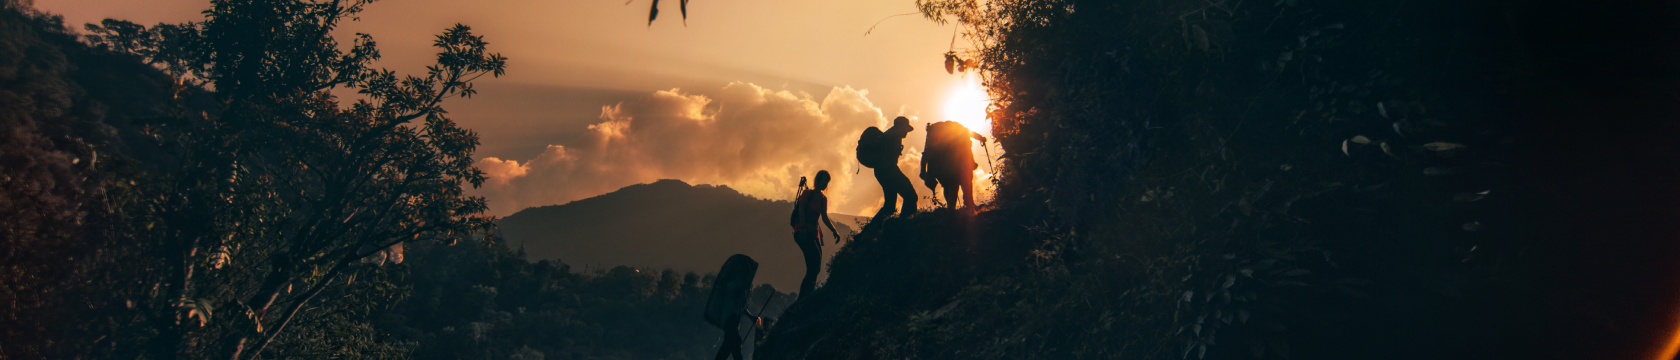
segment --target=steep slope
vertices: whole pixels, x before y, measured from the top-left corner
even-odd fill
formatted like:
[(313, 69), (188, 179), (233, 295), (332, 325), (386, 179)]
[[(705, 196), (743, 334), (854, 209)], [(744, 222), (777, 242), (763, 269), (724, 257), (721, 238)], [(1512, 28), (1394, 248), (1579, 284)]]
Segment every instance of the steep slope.
[[(975, 215), (940, 208), (908, 218), (893, 218), (869, 225), (832, 260), (834, 277), (824, 286), (791, 305), (771, 331), (758, 356), (769, 359), (855, 359), (916, 357), (975, 358), (975, 353), (950, 352), (962, 348), (933, 342), (948, 339), (947, 330), (934, 328), (948, 325), (951, 321), (936, 322), (939, 318), (975, 312), (963, 303), (995, 297), (991, 284), (1030, 272), (1029, 263), (1021, 261), (1033, 248), (1026, 230), (1003, 218), (1021, 215), (997, 211)], [(977, 316), (969, 315), (964, 321), (971, 321)]]
[[(59, 16), (34, 11), (28, 1), (0, 0), (0, 220), (0, 268), (0, 343), (0, 358), (107, 358), (111, 347), (92, 345), (129, 326), (148, 303), (135, 294), (155, 293), (155, 284), (135, 280), (153, 269), (147, 261), (155, 254), (147, 241), (138, 239), (136, 226), (154, 212), (142, 189), (154, 187), (147, 179), (177, 163), (173, 153), (165, 152), (147, 128), (168, 113), (170, 77), (136, 59), (85, 45)], [(178, 93), (188, 99), (204, 99), (196, 90)], [(198, 113), (204, 108), (191, 108), (182, 113)]]
[[(1674, 25), (1642, 14), (1674, 14), (1671, 7), (1412, 1), (1402, 3), (1281, 1), (1267, 4), (1201, 1), (1088, 2), (1075, 0), (996, 2), (973, 33), (997, 37), (979, 55), (994, 99), (993, 132), (1006, 150), (993, 209), (970, 220), (939, 212), (873, 224), (837, 255), (828, 285), (796, 301), (769, 332), (762, 359), (1565, 359), (1588, 358), (1672, 359), (1678, 288), (1674, 287), (1680, 243), (1674, 242), (1679, 149), (1674, 146), (1675, 91), (1633, 78), (1676, 79), (1674, 42), (1650, 40)], [(1148, 132), (1135, 154), (1128, 144), (1128, 101), (1151, 109)], [(962, 1), (933, 1), (925, 9), (962, 8)], [(1134, 171), (1119, 172), (1134, 154), (1143, 157)]]
[[(649, 184), (632, 185), (611, 193), (562, 205), (528, 208), (502, 219), (498, 226), (510, 249), (524, 248), (530, 260), (558, 259), (579, 269), (609, 268), (620, 265), (701, 273), (714, 272), (728, 256), (738, 253), (749, 255), (760, 263), (757, 282), (771, 284), (783, 291), (797, 290), (805, 266), (798, 247), (793, 243), (787, 221), (792, 206), (790, 202), (755, 199), (724, 186), (690, 185), (678, 180), (662, 180)], [(841, 235), (850, 234), (857, 217), (830, 214)], [(839, 248), (827, 235), (824, 259), (831, 257)]]

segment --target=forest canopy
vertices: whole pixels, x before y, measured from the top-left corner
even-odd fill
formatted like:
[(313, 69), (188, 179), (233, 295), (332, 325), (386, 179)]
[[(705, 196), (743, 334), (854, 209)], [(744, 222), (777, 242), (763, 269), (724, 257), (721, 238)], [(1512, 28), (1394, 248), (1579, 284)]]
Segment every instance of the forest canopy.
[[(405, 293), (386, 278), (394, 275), (386, 264), (402, 261), (402, 243), (421, 241), (453, 242), (485, 234), (492, 224), (481, 199), (464, 196), (461, 187), (482, 184), (483, 174), (471, 166), (477, 135), (450, 120), (442, 105), (447, 98), (471, 98), (474, 78), (504, 75), (507, 62), (464, 24), (448, 28), (436, 37), (437, 62), (422, 76), (404, 76), (372, 66), (380, 55), (371, 35), (358, 34), (343, 51), (332, 31), (371, 2), (212, 1), (203, 21), (145, 26), (112, 19), (87, 27), (86, 47), (52, 17), (9, 3), (7, 25), (22, 48), (78, 55), (74, 57), (8, 57), (38, 61), (24, 79), (50, 84), (73, 81), (72, 89), (102, 89), (101, 76), (136, 78), (134, 92), (155, 95), (137, 111), (104, 119), (77, 118), (115, 137), (21, 160), (25, 164), (70, 157), (67, 177), (99, 180), (66, 190), (70, 198), (47, 192), (7, 194), (19, 213), (59, 214), (44, 207), (67, 207), (67, 215), (31, 218), (7, 227), (8, 243), (49, 234), (102, 251), (66, 282), (103, 281), (114, 285), (110, 294), (67, 294), (100, 309), (123, 303), (118, 310), (88, 315), (112, 328), (94, 343), (7, 341), (13, 354), (90, 355), (157, 358), (208, 357), (257, 358), (271, 344), (290, 344), (328, 353), (396, 354), (394, 344), (297, 341), (325, 331), (356, 339), (375, 336), (361, 319), (375, 304), (389, 304)], [(72, 114), (37, 107), (13, 120), (30, 124), (52, 124)], [(8, 281), (27, 284), (30, 272), (46, 272), (57, 265), (38, 260), (7, 262), (31, 269)], [(332, 89), (352, 89), (366, 98), (342, 105)], [(88, 97), (64, 107), (98, 109), (107, 99)], [(135, 62), (151, 65), (93, 74), (88, 73)], [(49, 142), (88, 138), (44, 132)], [(52, 307), (44, 298), (33, 306)], [(95, 167), (100, 152), (106, 163)]]

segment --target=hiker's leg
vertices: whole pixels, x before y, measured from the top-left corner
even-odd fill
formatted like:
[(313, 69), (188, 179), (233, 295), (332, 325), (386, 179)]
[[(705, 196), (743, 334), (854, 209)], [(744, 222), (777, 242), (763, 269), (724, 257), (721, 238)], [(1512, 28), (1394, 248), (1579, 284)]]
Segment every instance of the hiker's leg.
[[(745, 360), (741, 353), (741, 341), (738, 335), (734, 335), (733, 332), (725, 335), (726, 339), (720, 347), (719, 351), (714, 360), (723, 360), (730, 359)], [(732, 332), (735, 330), (728, 330)]]
[(736, 320), (727, 321), (724, 327), (724, 337), (722, 342), (719, 346), (719, 350), (713, 360), (723, 360), (731, 358), (741, 359), (740, 346), (742, 341), (738, 332), (740, 327), (738, 319)]
[(875, 219), (880, 219), (892, 215), (896, 208), (896, 198), (898, 194), (894, 189), (889, 172), (896, 173), (896, 167), (889, 168), (883, 167), (874, 170), (874, 175), (877, 181), (881, 185), (884, 198), (882, 207), (875, 216)]
[(976, 206), (973, 191), (974, 191), (972, 174), (967, 174), (962, 179), (958, 180), (962, 194), (964, 206), (973, 210)]
[(905, 216), (915, 213), (917, 208), (917, 196), (913, 186), (909, 180), (896, 166), (889, 169), (890, 182), (894, 184), (896, 195), (903, 198), (902, 210), (899, 212)]
[[(719, 345), (719, 350), (713, 360), (728, 360), (733, 354), (729, 349), (727, 340), (725, 340), (724, 343)], [(738, 349), (738, 346), (735, 347)]]
[(958, 207), (958, 192), (960, 188), (956, 182), (952, 181), (941, 181), (944, 185), (942, 191), (943, 197), (948, 207), (954, 209)]
[(822, 255), (819, 246), (815, 243), (819, 241), (813, 234), (796, 234), (796, 240), (803, 254), (806, 265), (806, 272), (799, 289), (800, 298), (804, 298), (813, 292), (816, 280), (820, 272)]

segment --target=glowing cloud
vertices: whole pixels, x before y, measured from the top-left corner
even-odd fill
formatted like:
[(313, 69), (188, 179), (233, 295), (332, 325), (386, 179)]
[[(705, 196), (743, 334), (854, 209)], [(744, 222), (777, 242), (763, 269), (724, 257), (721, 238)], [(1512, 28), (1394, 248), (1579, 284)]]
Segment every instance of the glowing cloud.
[[(872, 213), (881, 200), (880, 190), (868, 169), (860, 172), (853, 156), (857, 134), (865, 127), (886, 123), (882, 111), (867, 100), (867, 91), (837, 86), (818, 102), (808, 94), (769, 90), (749, 83), (736, 82), (725, 86), (715, 99), (674, 89), (655, 92), (643, 98), (603, 107), (599, 122), (588, 127), (595, 134), (578, 144), (552, 145), (535, 158), (524, 162), (487, 157), (476, 163), (489, 177), (483, 188), (468, 191), (488, 199), (492, 215), (504, 216), (527, 207), (560, 204), (609, 192), (625, 186), (670, 178), (697, 184), (720, 184), (759, 198), (790, 199), (795, 195), (798, 179), (826, 169), (834, 176), (830, 187), (831, 211), (846, 213)], [(901, 167), (914, 175), (914, 150), (901, 159)]]

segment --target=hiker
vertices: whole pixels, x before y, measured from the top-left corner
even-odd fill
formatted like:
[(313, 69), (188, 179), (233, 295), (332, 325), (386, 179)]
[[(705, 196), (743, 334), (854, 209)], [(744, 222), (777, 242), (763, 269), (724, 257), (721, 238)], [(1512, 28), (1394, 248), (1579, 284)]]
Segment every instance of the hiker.
[(795, 202), (795, 209), (789, 223), (794, 229), (794, 239), (803, 254), (806, 265), (806, 273), (801, 283), (799, 293), (801, 297), (808, 296), (814, 289), (816, 279), (821, 270), (822, 250), (822, 237), (817, 222), (820, 218), (834, 236), (836, 244), (842, 239), (833, 226), (826, 210), (827, 200), (823, 193), (831, 180), (831, 176), (825, 169), (816, 174), (814, 187), (803, 192)]
[(976, 207), (973, 192), (973, 171), (978, 168), (968, 140), (971, 138), (979, 141), (982, 146), (986, 146), (987, 138), (954, 121), (944, 121), (927, 125), (926, 144), (921, 163), (921, 172), (919, 176), (932, 192), (939, 184), (944, 183), (943, 197), (950, 208), (957, 208), (957, 195), (961, 192), (964, 207), (972, 210)]
[(873, 126), (865, 130), (859, 141), (857, 156), (862, 165), (873, 168), (875, 177), (883, 188), (884, 204), (874, 217), (875, 220), (884, 219), (894, 213), (898, 198), (903, 198), (902, 213), (906, 216), (913, 214), (916, 210), (917, 195), (912, 184), (897, 166), (898, 158), (903, 149), (902, 140), (914, 129), (909, 123), (909, 118), (901, 116), (894, 119), (894, 125), (884, 132)]
[(739, 332), (741, 318), (745, 316), (754, 317), (755, 327), (759, 322), (756, 316), (747, 311), (747, 300), (751, 297), (749, 292), (759, 264), (746, 255), (736, 254), (729, 257), (718, 273), (702, 317), (707, 323), (720, 328), (724, 331), (724, 336), (715, 359), (720, 360), (729, 358), (744, 359), (741, 353), (742, 338)]
[(743, 340), (739, 334), (740, 318), (742, 314), (737, 314), (737, 316), (733, 316), (725, 322), (722, 327), (724, 331), (724, 338), (714, 359), (715, 360), (723, 360), (732, 358), (740, 360), (746, 359), (742, 354), (741, 347)]

